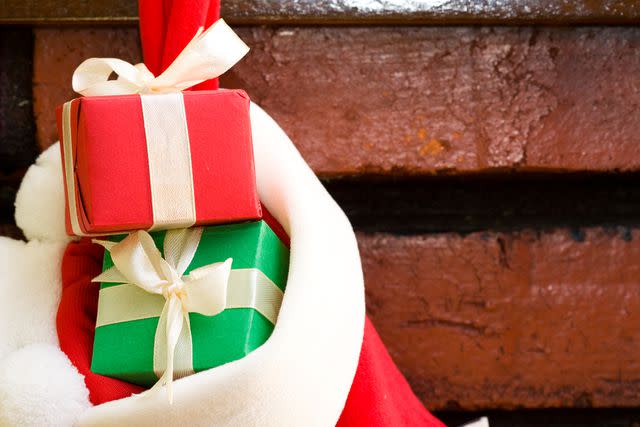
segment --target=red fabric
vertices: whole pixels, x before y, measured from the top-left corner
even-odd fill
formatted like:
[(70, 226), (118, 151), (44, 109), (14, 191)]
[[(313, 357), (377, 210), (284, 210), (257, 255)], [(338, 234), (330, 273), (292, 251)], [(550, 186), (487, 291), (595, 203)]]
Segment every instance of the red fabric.
[[(139, 0), (140, 31), (143, 50), (144, 61), (149, 70), (156, 76), (166, 69), (173, 61), (195, 34), (199, 27), (209, 28), (220, 16), (220, 0)], [(218, 79), (213, 79), (202, 83), (193, 88), (194, 90), (218, 89)]]
[(124, 397), (143, 390), (139, 387), (114, 379), (95, 374), (90, 371), (98, 296), (98, 284), (91, 283), (91, 279), (101, 272), (103, 248), (98, 245), (92, 244), (88, 238), (76, 243), (70, 243), (65, 252), (62, 263), (62, 296), (57, 315), (57, 328), (60, 346), (81, 374), (85, 376), (85, 382), (90, 392), (90, 399), (92, 403), (97, 404)]
[(443, 427), (445, 425), (427, 411), (419, 400), (413, 393), (409, 385), (392, 360), (369, 318), (366, 316), (364, 338), (357, 370), (345, 407), (338, 422), (336, 427), (358, 427), (407, 426), (416, 427), (420, 426)]

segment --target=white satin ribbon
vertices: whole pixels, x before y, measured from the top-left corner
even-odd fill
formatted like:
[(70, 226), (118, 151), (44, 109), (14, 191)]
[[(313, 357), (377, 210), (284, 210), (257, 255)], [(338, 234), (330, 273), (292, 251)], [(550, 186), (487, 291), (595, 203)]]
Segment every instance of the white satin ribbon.
[(76, 198), (75, 175), (75, 167), (72, 142), (71, 119), (71, 109), (73, 100), (63, 104), (62, 113), (62, 148), (64, 152), (63, 158), (64, 164), (65, 183), (67, 191), (67, 204), (70, 220), (71, 228), (74, 235), (79, 236), (83, 236), (84, 234), (80, 225), (78, 207)]
[[(174, 61), (163, 73), (156, 77), (142, 64), (133, 65), (125, 61), (114, 58), (89, 58), (78, 66), (73, 75), (72, 84), (74, 90), (84, 96), (114, 95), (142, 93), (160, 93), (181, 91), (207, 80), (220, 76), (247, 54), (249, 47), (236, 35), (223, 19), (219, 20), (203, 32), (203, 28), (199, 28), (196, 34)], [(108, 80), (112, 73), (118, 74), (117, 80)]]
[(146, 140), (153, 219), (152, 229), (188, 228), (195, 224), (196, 218), (195, 196), (188, 128), (183, 96), (181, 92), (147, 95), (141, 95), (141, 101)]
[[(95, 328), (119, 323), (144, 319), (158, 317), (162, 311), (165, 301), (161, 295), (152, 295), (135, 285), (124, 283), (117, 286), (103, 287), (99, 292), (99, 302)], [(283, 296), (282, 290), (261, 271), (255, 267), (246, 269), (231, 269), (227, 287), (226, 305), (225, 309), (242, 308), (252, 308), (259, 312), (271, 323), (275, 325)], [(115, 276), (110, 279), (103, 277), (101, 283), (122, 283), (122, 278)], [(156, 366), (155, 369), (164, 367)]]
[(156, 247), (151, 236), (145, 230), (132, 233), (119, 243), (101, 240), (93, 240), (110, 252), (114, 266), (92, 280), (96, 282), (118, 282), (135, 286), (147, 293), (164, 296), (164, 303), (156, 331), (156, 347), (154, 351), (154, 369), (158, 364), (166, 367), (152, 391), (166, 385), (170, 403), (173, 399), (172, 382), (174, 378), (174, 356), (177, 350), (182, 354), (179, 372), (184, 375), (193, 372), (186, 364), (191, 364), (191, 336), (188, 312), (194, 312), (209, 316), (216, 315), (225, 309), (227, 298), (227, 285), (231, 269), (231, 259), (197, 268), (185, 276), (184, 273), (195, 255), (202, 233), (202, 228), (168, 230), (164, 240), (165, 259)]

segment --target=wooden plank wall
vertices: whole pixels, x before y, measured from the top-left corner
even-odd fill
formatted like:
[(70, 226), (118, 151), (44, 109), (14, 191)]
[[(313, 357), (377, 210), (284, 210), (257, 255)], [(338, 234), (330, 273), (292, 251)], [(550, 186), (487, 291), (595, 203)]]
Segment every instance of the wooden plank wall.
[[(637, 92), (640, 69), (640, 28), (628, 27), (545, 28), (527, 27), (388, 27), (372, 29), (360, 27), (259, 27), (240, 27), (238, 33), (253, 49), (249, 56), (220, 80), (225, 87), (242, 87), (281, 123), (315, 171), (324, 177), (370, 174), (396, 175), (453, 174), (510, 170), (523, 171), (638, 171), (640, 158), (634, 155), (640, 127), (637, 114), (640, 99), (629, 94)], [(137, 61), (142, 59), (135, 29), (42, 29), (35, 30), (35, 97), (39, 140), (42, 147), (57, 139), (52, 107), (73, 95), (68, 83), (72, 70), (87, 56), (113, 54)]]
[[(358, 233), (366, 279), (368, 311), (392, 355), (426, 405), (454, 424), (489, 411), (497, 425), (636, 425), (640, 420), (640, 315), (640, 186), (640, 29), (627, 25), (640, 22), (640, 9), (636, 1), (565, 1), (446, 2), (441, 5), (391, 2), (325, 1), (225, 1), (223, 12), (253, 51), (221, 81), (225, 87), (242, 87), (278, 120), (352, 221)], [(69, 2), (9, 2), (12, 8), (0, 7), (0, 60), (15, 63), (20, 72), (0, 71), (3, 101), (0, 106), (1, 214), (7, 233), (16, 233), (10, 224), (12, 195), (26, 166), (38, 152), (56, 140), (53, 108), (71, 97), (70, 74), (83, 59), (92, 56), (113, 56), (135, 62), (141, 60), (134, 1)]]
[[(384, 24), (396, 25), (419, 24), (439, 25), (516, 24), (636, 24), (640, 18), (640, 5), (634, 0), (613, 0), (595, 1), (573, 0), (508, 0), (502, 1), (468, 0), (404, 1), (382, 0), (374, 2), (363, 0), (229, 0), (222, 2), (221, 14), (230, 24), (239, 25), (281, 24), (298, 25), (361, 25)], [(91, 24), (125, 24), (137, 21), (137, 2), (133, 0), (96, 0), (88, 2), (83, 0), (6, 0), (0, 14), (0, 23), (15, 24)]]

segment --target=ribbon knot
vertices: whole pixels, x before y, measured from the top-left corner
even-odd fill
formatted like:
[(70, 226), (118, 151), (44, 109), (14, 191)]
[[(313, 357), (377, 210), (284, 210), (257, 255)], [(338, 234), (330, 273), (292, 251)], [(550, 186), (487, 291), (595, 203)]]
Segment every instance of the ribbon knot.
[[(164, 240), (164, 259), (148, 232), (141, 230), (130, 234), (119, 243), (94, 239), (95, 243), (102, 245), (110, 253), (114, 266), (93, 279), (94, 282), (116, 282), (134, 285), (149, 293), (163, 296), (165, 301), (156, 331), (156, 342), (161, 344), (154, 352), (154, 366), (163, 366), (164, 369), (158, 381), (151, 390), (167, 386), (169, 401), (173, 400), (172, 384), (175, 369), (174, 360), (176, 352), (191, 348), (190, 344), (191, 336), (189, 313), (193, 312), (208, 316), (216, 315), (226, 308), (227, 290), (232, 260), (211, 264), (192, 270), (188, 275), (184, 274), (193, 259), (203, 231), (200, 227), (187, 229), (176, 229), (167, 231)], [(191, 374), (183, 369), (175, 373), (176, 378)]]
[(165, 299), (169, 299), (170, 297), (175, 295), (178, 299), (179, 298), (184, 308), (185, 304), (184, 303), (184, 299), (186, 295), (184, 288), (185, 284), (181, 280), (176, 283), (174, 283), (167, 287), (163, 289), (163, 295)]
[[(166, 70), (156, 78), (144, 64), (133, 65), (125, 61), (114, 58), (91, 58), (86, 60), (77, 67), (73, 75), (72, 84), (74, 91), (84, 96), (162, 93), (181, 91), (207, 80), (220, 76), (247, 54), (249, 47), (243, 42), (223, 20), (220, 19), (205, 31), (200, 27), (194, 37)], [(112, 73), (118, 74), (117, 80), (108, 80)]]

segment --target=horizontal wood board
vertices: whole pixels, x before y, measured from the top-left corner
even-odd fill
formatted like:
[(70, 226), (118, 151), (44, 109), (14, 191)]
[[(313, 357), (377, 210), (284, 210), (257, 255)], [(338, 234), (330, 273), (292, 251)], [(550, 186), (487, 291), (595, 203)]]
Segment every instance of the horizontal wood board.
[[(253, 48), (249, 55), (221, 79), (224, 86), (245, 88), (254, 100), (263, 106), (285, 129), (315, 172), (324, 178), (366, 175), (403, 176), (497, 172), (640, 171), (640, 28), (622, 27), (543, 28), (451, 27), (358, 28), (254, 27), (238, 29), (241, 37)], [(141, 59), (137, 30), (121, 28), (86, 29), (39, 29), (35, 31), (34, 96), (38, 140), (42, 148), (56, 140), (54, 108), (74, 96), (69, 84), (74, 69), (84, 58), (95, 56), (114, 56), (135, 62)]]
[[(640, 22), (640, 7), (635, 0), (610, 0), (598, 1), (576, 0), (489, 0), (407, 1), (403, 2), (388, 0), (230, 0), (222, 2), (222, 16), (231, 23), (239, 25), (256, 24), (285, 25), (370, 24), (430, 24), (508, 24), (631, 24)], [(5, 0), (0, 5), (0, 24), (14, 23), (31, 24), (134, 24), (137, 20), (137, 2), (133, 0), (95, 0), (91, 1), (75, 0)]]

